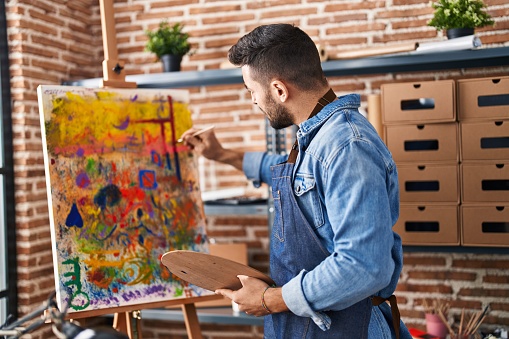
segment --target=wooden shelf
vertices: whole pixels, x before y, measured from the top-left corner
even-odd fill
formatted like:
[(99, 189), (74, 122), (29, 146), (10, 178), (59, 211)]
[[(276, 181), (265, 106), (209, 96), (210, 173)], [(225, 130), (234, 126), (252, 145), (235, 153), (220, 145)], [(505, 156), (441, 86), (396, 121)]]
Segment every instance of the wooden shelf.
[[(326, 76), (350, 76), (376, 74), (404, 72), (432, 71), (469, 68), (503, 66), (509, 65), (509, 47), (500, 47), (498, 48), (486, 48), (475, 50), (469, 50), (433, 53), (399, 54), (365, 58), (328, 61), (321, 64)], [(126, 82), (136, 82), (139, 88), (176, 88), (219, 85), (243, 83), (241, 70), (237, 68), (229, 69), (198, 71), (147, 74), (126, 76)], [(97, 87), (101, 85), (102, 78), (92, 78), (94, 79), (72, 80), (62, 82), (65, 85), (92, 87)]]
[(210, 205), (206, 203), (204, 205), (204, 211), (206, 215), (214, 216), (235, 215), (265, 216), (267, 216), (268, 212), (269, 212), (267, 203), (263, 204), (259, 204), (233, 205)]

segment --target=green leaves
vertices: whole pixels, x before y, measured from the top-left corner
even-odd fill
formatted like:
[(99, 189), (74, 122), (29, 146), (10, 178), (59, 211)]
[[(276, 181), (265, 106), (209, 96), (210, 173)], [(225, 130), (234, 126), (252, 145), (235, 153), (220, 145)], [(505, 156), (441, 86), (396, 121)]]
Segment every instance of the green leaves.
[(177, 55), (184, 55), (188, 53), (190, 49), (190, 45), (188, 41), (189, 37), (187, 33), (183, 33), (182, 30), (184, 26), (179, 23), (170, 26), (167, 21), (164, 21), (159, 24), (159, 28), (154, 31), (146, 31), (145, 33), (148, 38), (148, 40), (145, 47), (147, 51), (154, 53), (159, 60), (162, 55), (168, 54)]
[(435, 9), (434, 16), (428, 23), (428, 25), (434, 27), (438, 30), (454, 28), (473, 28), (491, 25), (495, 23), (489, 14), (485, 12), (485, 5), (482, 0), (439, 0), (431, 5)]

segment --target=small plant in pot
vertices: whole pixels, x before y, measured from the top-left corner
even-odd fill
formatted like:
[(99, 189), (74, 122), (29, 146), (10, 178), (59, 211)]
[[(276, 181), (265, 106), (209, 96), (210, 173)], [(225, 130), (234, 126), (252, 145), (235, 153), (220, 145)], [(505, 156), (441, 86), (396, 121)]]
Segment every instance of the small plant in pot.
[(182, 31), (184, 26), (178, 22), (173, 25), (171, 25), (166, 21), (164, 21), (159, 24), (159, 28), (154, 31), (145, 31), (148, 40), (145, 47), (147, 51), (154, 53), (162, 63), (164, 72), (180, 71), (180, 66), (183, 56), (189, 52), (191, 47), (188, 41), (189, 35)]
[(442, 30), (446, 30), (447, 36), (450, 39), (462, 36), (470, 35), (474, 34), (475, 28), (491, 25), (495, 23), (491, 16), (485, 11), (486, 7), (482, 0), (439, 0), (431, 5), (435, 10), (433, 18), (428, 23), (429, 26), (435, 27), (438, 31)]

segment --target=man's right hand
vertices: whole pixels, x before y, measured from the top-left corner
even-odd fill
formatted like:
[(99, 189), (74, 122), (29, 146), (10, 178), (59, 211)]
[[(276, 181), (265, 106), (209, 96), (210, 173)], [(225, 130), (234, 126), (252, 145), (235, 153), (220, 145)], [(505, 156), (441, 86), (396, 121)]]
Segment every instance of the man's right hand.
[(196, 136), (192, 135), (200, 130), (199, 129), (191, 128), (183, 133), (181, 137), (184, 144), (194, 150), (198, 154), (203, 156), (208, 159), (212, 160), (219, 161), (220, 155), (223, 148), (217, 139), (212, 129)]
[(191, 128), (183, 133), (181, 137), (184, 144), (194, 150), (199, 155), (201, 155), (208, 159), (225, 163), (231, 165), (240, 170), (242, 170), (242, 165), (244, 153), (242, 152), (223, 148), (221, 144), (215, 136), (214, 130), (210, 130), (196, 136), (192, 135), (200, 130), (199, 129)]

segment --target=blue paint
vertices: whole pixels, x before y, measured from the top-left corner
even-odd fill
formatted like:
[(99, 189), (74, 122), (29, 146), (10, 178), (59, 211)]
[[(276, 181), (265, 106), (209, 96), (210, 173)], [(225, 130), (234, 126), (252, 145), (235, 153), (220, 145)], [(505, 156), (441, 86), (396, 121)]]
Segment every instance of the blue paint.
[(121, 245), (128, 246), (130, 243), (129, 239), (129, 235), (128, 234), (124, 232), (125, 233), (120, 233), (117, 237), (117, 243)]
[(116, 223), (114, 226), (114, 227), (111, 228), (107, 234), (106, 232), (104, 231), (108, 229), (108, 227), (104, 225), (99, 225), (103, 227), (102, 231), (98, 234), (95, 234), (93, 235), (95, 239), (102, 241), (106, 240), (108, 238), (113, 234), (117, 227)]
[(110, 184), (100, 189), (100, 190), (94, 197), (94, 204), (95, 204), (103, 209), (107, 206), (111, 207), (116, 205), (120, 202), (121, 198), (121, 192), (116, 185)]
[(158, 186), (157, 180), (156, 177), (156, 172), (152, 170), (140, 170), (139, 173), (139, 184), (140, 188), (152, 190), (157, 188)]
[(151, 152), (151, 161), (155, 164), (160, 167), (162, 167), (162, 161), (161, 157), (159, 153), (153, 150)]
[(74, 227), (82, 228), (83, 226), (83, 219), (78, 210), (76, 203), (73, 203), (73, 204), (69, 213), (66, 219), (65, 225), (69, 227)]

